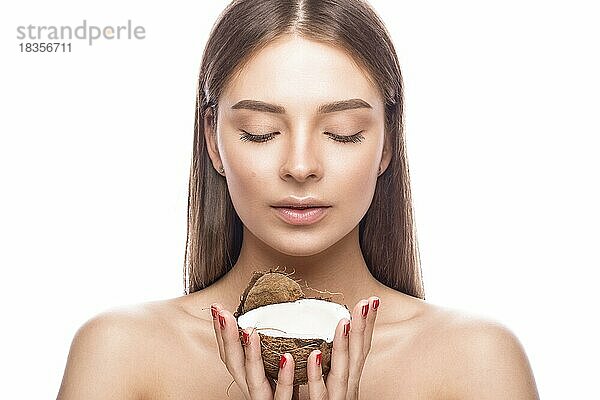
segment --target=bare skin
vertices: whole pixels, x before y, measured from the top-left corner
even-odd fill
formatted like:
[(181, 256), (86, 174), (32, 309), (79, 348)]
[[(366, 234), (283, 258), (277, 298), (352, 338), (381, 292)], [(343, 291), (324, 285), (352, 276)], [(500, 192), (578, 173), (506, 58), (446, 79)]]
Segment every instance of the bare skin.
[[(209, 306), (220, 299), (219, 292), (208, 288), (192, 295), (104, 313), (92, 319), (81, 328), (74, 339), (58, 399), (119, 399), (152, 400), (175, 399), (245, 399), (220, 357)], [(380, 291), (381, 303), (373, 332), (371, 348), (362, 373), (359, 399), (393, 399), (420, 400), (485, 399), (538, 399), (534, 378), (524, 351), (515, 336), (504, 327), (493, 322), (436, 306), (389, 289)], [(309, 399), (308, 386), (304, 384), (300, 391), (300, 399)]]
[[(204, 290), (186, 296), (101, 315), (84, 324), (74, 339), (58, 399), (225, 399), (227, 386), (236, 379), (229, 392), (230, 399), (271, 399), (262, 388), (251, 394), (244, 380), (256, 387), (263, 373), (258, 362), (249, 363), (239, 356), (241, 347), (223, 348), (219, 324), (212, 318), (210, 306), (215, 304), (230, 330), (234, 324), (232, 314), (253, 271), (278, 266), (294, 272), (312, 288), (344, 294), (335, 300), (358, 310), (368, 301), (371, 314), (374, 298), (380, 299), (380, 307), (364, 321), (354, 313), (355, 332), (339, 344), (350, 349), (347, 355), (338, 359), (339, 376), (349, 376), (347, 400), (366, 399), (495, 399), (534, 400), (538, 398), (531, 369), (519, 341), (503, 326), (432, 305), (384, 286), (372, 276), (360, 250), (358, 224), (369, 208), (378, 179), (392, 160), (389, 144), (384, 133), (384, 108), (381, 94), (371, 79), (343, 50), (290, 35), (260, 50), (231, 81), (220, 98), (216, 127), (209, 112), (203, 122), (208, 153), (214, 167), (226, 180), (232, 202), (243, 224), (243, 240), (239, 259), (228, 273)], [(311, 197), (329, 205), (325, 217), (312, 225), (298, 226), (282, 221), (272, 205), (290, 196), (296, 198)], [(321, 382), (317, 369), (311, 370), (314, 385), (301, 387), (300, 399), (344, 398), (340, 382)], [(249, 134), (270, 136), (268, 142), (251, 141)], [(360, 141), (340, 142), (340, 136), (355, 136), (361, 133)], [(244, 100), (260, 101), (260, 108), (248, 109)], [(276, 393), (276, 399), (290, 399), (289, 391)], [(357, 356), (370, 343), (365, 359)], [(363, 329), (360, 339), (355, 333)]]

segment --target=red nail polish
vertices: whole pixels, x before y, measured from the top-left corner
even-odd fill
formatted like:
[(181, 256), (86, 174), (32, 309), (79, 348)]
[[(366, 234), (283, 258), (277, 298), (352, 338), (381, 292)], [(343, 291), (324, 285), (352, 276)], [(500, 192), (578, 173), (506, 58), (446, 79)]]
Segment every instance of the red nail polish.
[(225, 329), (225, 319), (222, 315), (218, 314), (219, 322), (221, 329)]
[(243, 343), (244, 345), (248, 345), (249, 343), (249, 336), (250, 336), (247, 332), (243, 331), (242, 334)]
[(316, 362), (317, 366), (320, 366), (322, 361), (322, 353), (318, 353), (320, 354), (317, 354), (316, 358)]
[(346, 323), (344, 326), (343, 332), (344, 336), (348, 336), (350, 329), (350, 323)]
[(217, 314), (218, 312), (216, 308), (217, 307), (211, 306), (211, 311), (213, 319), (216, 319), (217, 318)]
[(286, 358), (284, 354), (282, 355), (281, 356), (279, 364), (279, 368), (282, 369), (285, 365), (287, 360), (286, 359)]
[(373, 302), (373, 310), (377, 310), (379, 306), (380, 302), (379, 299), (375, 299)]
[(362, 314), (363, 318), (367, 316), (369, 308), (369, 305), (367, 304), (365, 305), (363, 305), (362, 310)]

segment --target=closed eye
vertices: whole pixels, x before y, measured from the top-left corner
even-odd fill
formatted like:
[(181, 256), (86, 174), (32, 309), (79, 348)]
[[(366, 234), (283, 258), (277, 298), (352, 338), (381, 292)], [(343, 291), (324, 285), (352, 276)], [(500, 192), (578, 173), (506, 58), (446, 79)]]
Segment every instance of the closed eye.
[(240, 130), (244, 133), (240, 135), (240, 140), (245, 141), (261, 142), (265, 142), (274, 138), (275, 135), (280, 134), (280, 132), (274, 132), (262, 135), (258, 135), (250, 133), (244, 130)]
[[(329, 132), (323, 132), (330, 138), (335, 141), (345, 143), (356, 143), (361, 142), (365, 137), (361, 134), (365, 131), (363, 129), (355, 134), (351, 135), (341, 135)], [(244, 130), (240, 130), (243, 132), (240, 136), (240, 140), (245, 141), (261, 142), (265, 142), (273, 139), (277, 135), (281, 132), (273, 132), (261, 135), (254, 134)]]
[(353, 143), (361, 142), (364, 138), (362, 134), (364, 131), (360, 131), (355, 134), (351, 135), (340, 135), (328, 132), (323, 132), (326, 134), (332, 139), (339, 142), (348, 143), (348, 142)]

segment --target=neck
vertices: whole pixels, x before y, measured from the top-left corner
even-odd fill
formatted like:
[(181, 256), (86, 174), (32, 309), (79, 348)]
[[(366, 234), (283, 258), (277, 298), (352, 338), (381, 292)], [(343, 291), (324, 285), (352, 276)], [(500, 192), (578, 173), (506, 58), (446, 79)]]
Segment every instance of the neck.
[(372, 276), (366, 264), (360, 249), (358, 226), (338, 242), (320, 253), (308, 256), (293, 256), (279, 252), (268, 246), (244, 228), (244, 237), (240, 255), (235, 265), (225, 276), (215, 283), (217, 292), (223, 297), (221, 303), (227, 308), (232, 311), (236, 309), (241, 295), (252, 275), (253, 271), (263, 271), (271, 269), (293, 274), (292, 278), (298, 280), (307, 297), (330, 297), (333, 301), (346, 304), (350, 310), (359, 301), (373, 295), (381, 295), (375, 291), (382, 291), (383, 285)]

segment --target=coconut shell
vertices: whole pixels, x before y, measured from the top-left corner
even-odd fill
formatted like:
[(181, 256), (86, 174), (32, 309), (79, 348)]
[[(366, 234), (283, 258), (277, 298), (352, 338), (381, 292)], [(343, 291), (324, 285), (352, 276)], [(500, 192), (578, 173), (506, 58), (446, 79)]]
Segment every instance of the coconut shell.
[(307, 372), (307, 361), (311, 352), (319, 349), (322, 353), (322, 371), (325, 378), (326, 378), (330, 368), (331, 352), (334, 343), (329, 343), (322, 339), (306, 339), (274, 337), (258, 333), (261, 341), (261, 352), (263, 356), (263, 363), (266, 374), (271, 379), (276, 380), (279, 372), (279, 363), (281, 355), (287, 352), (293, 356), (295, 365), (293, 386), (302, 385), (308, 383)]
[[(274, 337), (258, 332), (261, 343), (261, 351), (266, 375), (272, 382), (278, 379), (280, 356), (287, 352), (293, 356), (295, 364), (294, 379), (294, 386), (302, 385), (308, 382), (306, 367), (308, 357), (313, 350), (320, 350), (322, 354), (322, 362), (321, 367), (325, 380), (330, 369), (332, 343), (319, 338), (311, 339)], [(267, 272), (255, 272), (240, 299), (240, 303), (234, 315), (236, 319), (242, 314), (259, 307), (271, 304), (294, 301), (306, 298), (299, 284), (284, 273), (271, 270)], [(330, 301), (329, 299), (316, 298), (321, 300)]]
[(285, 274), (281, 272), (270, 272), (254, 272), (252, 277), (244, 293), (241, 297), (240, 303), (234, 316), (237, 318), (238, 316), (256, 308), (266, 305), (285, 302), (292, 302), (306, 297), (305, 296), (299, 284), (295, 281), (291, 279)]

